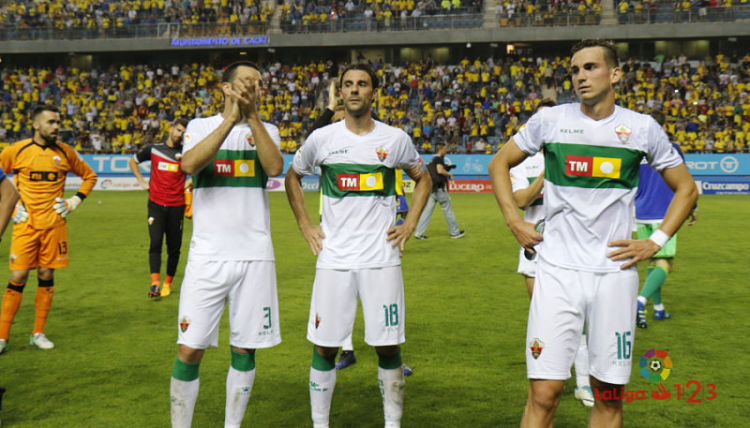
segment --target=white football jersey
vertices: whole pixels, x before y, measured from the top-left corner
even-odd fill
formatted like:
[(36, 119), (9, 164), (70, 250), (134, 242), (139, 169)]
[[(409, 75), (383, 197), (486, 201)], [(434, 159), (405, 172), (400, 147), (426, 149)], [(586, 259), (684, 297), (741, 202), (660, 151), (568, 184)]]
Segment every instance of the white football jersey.
[[(243, 123), (233, 127), (213, 160), (201, 171), (193, 176), (193, 233), (190, 245), (189, 258), (220, 261), (231, 260), (274, 260), (273, 249), (270, 232), (270, 218), (268, 198), (266, 189), (267, 177), (260, 163), (249, 125)], [(194, 119), (189, 122), (183, 138), (183, 153), (187, 153), (220, 125), (223, 120), (221, 114), (210, 117)], [(276, 126), (263, 123), (275, 145), (280, 146), (280, 136)]]
[[(521, 163), (513, 168), (509, 171), (511, 179), (512, 191), (515, 192), (529, 187), (531, 183), (535, 180), (544, 169), (544, 158), (543, 153), (539, 152), (529, 157)], [(543, 192), (541, 192), (535, 200), (528, 206), (524, 209), (524, 220), (528, 222), (535, 223), (543, 217)]]
[(624, 261), (612, 261), (606, 255), (614, 249), (607, 246), (611, 241), (631, 239), (633, 204), (641, 159), (645, 156), (650, 166), (659, 171), (677, 166), (683, 161), (672, 146), (663, 130), (652, 117), (616, 106), (613, 114), (604, 119), (596, 121), (583, 114), (577, 102), (543, 109), (531, 117), (527, 124), (513, 137), (520, 149), (531, 155), (543, 148), (545, 160), (545, 178), (543, 211), (546, 223), (543, 242), (538, 246), (540, 258), (554, 265), (572, 269), (597, 272), (618, 272)]
[(328, 269), (359, 269), (400, 265), (399, 249), (386, 240), (387, 230), (395, 225), (396, 215), (395, 169), (408, 170), (422, 161), (407, 133), (376, 120), (374, 129), (366, 135), (359, 136), (346, 129), (345, 121), (340, 121), (313, 131), (296, 155), (291, 167), (299, 174), (310, 175), (315, 173), (315, 168), (319, 166), (321, 171), (322, 209), (321, 229), (324, 234), (323, 248), (318, 257), (317, 267)]

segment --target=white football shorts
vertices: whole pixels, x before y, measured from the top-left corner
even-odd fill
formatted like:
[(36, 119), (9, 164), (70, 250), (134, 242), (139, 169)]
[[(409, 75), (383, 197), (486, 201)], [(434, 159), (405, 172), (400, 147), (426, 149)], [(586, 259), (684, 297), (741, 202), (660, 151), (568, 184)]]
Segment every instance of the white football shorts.
[(249, 349), (269, 348), (281, 342), (278, 309), (277, 288), (274, 261), (218, 261), (188, 260), (180, 293), (178, 324), (178, 343), (195, 349), (204, 349), (218, 346), (219, 324), (226, 302), (228, 306), (230, 331), (229, 344), (235, 347)]
[(526, 277), (536, 277), (537, 262), (537, 258), (538, 254), (534, 255), (532, 260), (527, 259), (524, 255), (525, 248), (521, 247), (519, 253), (519, 261), (517, 271), (520, 274)]
[(308, 327), (307, 339), (316, 345), (327, 347), (340, 347), (352, 333), (357, 307), (357, 296), (361, 299), (365, 329), (365, 342), (372, 346), (386, 346), (399, 344), (405, 342), (405, 315), (403, 282), (401, 266), (348, 270), (317, 269), (313, 286)]
[(537, 275), (529, 312), (526, 342), (527, 375), (529, 379), (566, 380), (569, 376), (585, 323), (589, 352), (590, 375), (601, 381), (613, 384), (624, 385), (629, 381), (631, 372), (638, 280), (637, 269), (630, 269), (619, 272), (602, 273), (578, 271), (552, 266), (540, 259), (537, 265)]

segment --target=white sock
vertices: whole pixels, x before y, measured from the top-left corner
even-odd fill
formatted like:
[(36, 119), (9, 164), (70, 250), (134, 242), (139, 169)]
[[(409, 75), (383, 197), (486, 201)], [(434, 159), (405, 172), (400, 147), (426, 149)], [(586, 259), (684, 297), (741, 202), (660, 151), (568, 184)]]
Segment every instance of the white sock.
[(251, 393), (255, 375), (255, 369), (247, 371), (240, 371), (230, 366), (227, 374), (226, 387), (225, 428), (239, 428), (242, 422)]
[(321, 371), (311, 367), (310, 372), (310, 379), (309, 388), (310, 392), (311, 414), (314, 426), (327, 426), (329, 423), (329, 417), (332, 398), (336, 382), (336, 370)]
[(194, 409), (199, 390), (199, 378), (192, 381), (182, 381), (172, 377), (170, 386), (171, 416), (172, 428), (190, 428), (191, 426)]
[(646, 297), (642, 296), (638, 296), (637, 300), (643, 305), (645, 306), (647, 302), (647, 301)]
[(576, 381), (577, 387), (581, 388), (590, 385), (589, 374), (589, 353), (586, 339), (586, 335), (581, 335), (580, 343), (576, 353), (574, 365), (575, 365)]
[(352, 334), (350, 333), (344, 341), (342, 348), (342, 351), (354, 351), (352, 339)]
[(399, 427), (403, 411), (403, 401), (405, 384), (404, 379), (403, 369), (400, 367), (396, 369), (385, 369), (378, 367), (378, 382), (383, 400), (383, 404), (385, 423), (385, 427)]
[(662, 304), (658, 304), (653, 305), (654, 310), (656, 311), (660, 311), (665, 310), (665, 307), (662, 302)]

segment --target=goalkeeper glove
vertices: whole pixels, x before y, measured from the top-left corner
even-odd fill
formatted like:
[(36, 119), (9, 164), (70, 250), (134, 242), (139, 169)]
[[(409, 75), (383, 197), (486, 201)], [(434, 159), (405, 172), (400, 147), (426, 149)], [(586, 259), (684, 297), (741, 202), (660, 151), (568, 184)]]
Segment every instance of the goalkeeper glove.
[(25, 222), (29, 219), (29, 214), (25, 207), (22, 203), (17, 203), (16, 208), (13, 218), (12, 216), (12, 221), (15, 223), (20, 223)]
[(53, 205), (53, 207), (60, 216), (64, 218), (71, 212), (75, 210), (80, 204), (82, 200), (79, 196), (75, 195), (67, 200), (60, 197), (55, 198), (55, 202), (56, 201)]

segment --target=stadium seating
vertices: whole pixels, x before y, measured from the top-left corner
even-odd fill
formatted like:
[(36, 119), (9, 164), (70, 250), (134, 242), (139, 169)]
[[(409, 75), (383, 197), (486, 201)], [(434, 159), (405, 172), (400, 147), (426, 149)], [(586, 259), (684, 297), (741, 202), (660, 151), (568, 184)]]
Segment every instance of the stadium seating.
[[(13, 141), (30, 136), (32, 129), (27, 115), (36, 104), (46, 102), (61, 106), (63, 139), (83, 151), (131, 153), (143, 144), (163, 140), (171, 119), (214, 115), (222, 110), (223, 96), (217, 87), (221, 72), (206, 64), (179, 65), (155, 66), (141, 65), (86, 71), (74, 68), (40, 69), (34, 68), (4, 69), (0, 72), (2, 117), (0, 141)], [(568, 73), (569, 58), (508, 58), (494, 60), (464, 59), (457, 64), (439, 65), (427, 62), (414, 62), (406, 64), (375, 64), (380, 81), (375, 110), (380, 120), (403, 129), (411, 135), (421, 151), (430, 151), (436, 141), (449, 141), (459, 153), (493, 153), (528, 119), (543, 98), (555, 99), (559, 103), (575, 101)], [(747, 137), (750, 133), (750, 78), (747, 73), (750, 63), (750, 54), (731, 60), (721, 54), (709, 61), (689, 61), (684, 56), (653, 61), (629, 59), (622, 64), (623, 76), (617, 95), (619, 104), (638, 111), (662, 110), (667, 116), (667, 129), (686, 152), (719, 152), (748, 151)], [(284, 151), (291, 154), (299, 147), (326, 102), (329, 78), (338, 75), (331, 61), (307, 64), (269, 64), (265, 66), (265, 88), (260, 110), (263, 119), (279, 126)]]

